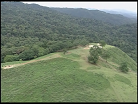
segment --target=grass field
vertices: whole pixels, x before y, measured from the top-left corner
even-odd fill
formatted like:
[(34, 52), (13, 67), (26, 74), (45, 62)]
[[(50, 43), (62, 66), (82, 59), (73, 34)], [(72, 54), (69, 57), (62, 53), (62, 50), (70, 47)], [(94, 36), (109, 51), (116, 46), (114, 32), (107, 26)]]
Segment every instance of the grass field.
[[(89, 54), (89, 49), (85, 49), (82, 47), (77, 48), (79, 49), (69, 50), (65, 55), (61, 52), (54, 53), (35, 59), (39, 61), (37, 61), (16, 67), (8, 69), (1, 70), (1, 102), (137, 102), (137, 75), (135, 71), (135, 65), (128, 56), (124, 57), (123, 56), (121, 60), (117, 58), (122, 57), (123, 52), (119, 50), (116, 50), (116, 47), (111, 47), (113, 46), (106, 45), (105, 49), (112, 54), (111, 59), (110, 57), (107, 64), (106, 61), (100, 59), (97, 65), (92, 65), (87, 62), (87, 57)], [(130, 71), (127, 73), (123, 73), (117, 70), (117, 66), (121, 61), (126, 59), (130, 63), (129, 68), (134, 71)], [(15, 64), (20, 64), (17, 62), (11, 62), (10, 65)], [(113, 55), (117, 55), (116, 56), (116, 59), (113, 59)], [(2, 65), (9, 65), (9, 63), (5, 63)], [(116, 51), (118, 53), (113, 54), (115, 49)]]

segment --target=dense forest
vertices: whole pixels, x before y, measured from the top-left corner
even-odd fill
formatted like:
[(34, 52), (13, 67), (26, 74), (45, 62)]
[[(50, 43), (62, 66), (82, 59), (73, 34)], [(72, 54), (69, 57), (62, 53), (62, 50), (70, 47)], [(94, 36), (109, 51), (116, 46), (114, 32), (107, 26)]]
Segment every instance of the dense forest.
[[(137, 23), (132, 23), (132, 21), (131, 20), (127, 22), (123, 22), (123, 25), (120, 24), (116, 25), (105, 21), (101, 21), (91, 18), (84, 18), (72, 16), (71, 15), (62, 13), (55, 10), (51, 8), (40, 6), (36, 4), (26, 4), (19, 2), (1, 2), (1, 62), (15, 61), (24, 60), (28, 60), (41, 56), (54, 52), (61, 51), (65, 49), (75, 48), (79, 45), (85, 46), (86, 44), (94, 42), (99, 42), (100, 40), (104, 40), (108, 44), (113, 45), (118, 47), (125, 52), (136, 61), (137, 61)], [(112, 20), (106, 16), (107, 20), (112, 21), (114, 20)]]
[(126, 24), (134, 23), (136, 22), (136, 18), (128, 18), (122, 15), (118, 14), (113, 14), (107, 13), (103, 11), (97, 10), (89, 10), (82, 8), (51, 8), (62, 13), (68, 14), (72, 16), (83, 18), (89, 18), (94, 19), (105, 22), (109, 23), (113, 25), (122, 25), (128, 23)]

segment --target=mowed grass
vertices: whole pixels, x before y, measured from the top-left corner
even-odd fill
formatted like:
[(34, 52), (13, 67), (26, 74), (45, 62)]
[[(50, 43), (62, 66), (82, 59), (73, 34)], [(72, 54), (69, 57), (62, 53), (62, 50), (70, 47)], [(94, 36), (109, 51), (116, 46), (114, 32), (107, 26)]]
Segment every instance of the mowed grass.
[[(5, 70), (1, 70), (1, 102), (137, 102), (137, 77), (135, 72), (129, 72), (126, 74), (114, 69), (112, 64), (117, 64), (116, 60), (112, 61), (112, 56), (108, 61), (108, 65), (105, 61), (99, 60), (97, 65), (92, 65), (87, 62), (87, 57), (89, 54), (89, 49), (85, 49), (82, 47), (77, 48), (79, 49), (69, 50), (68, 49), (68, 53), (64, 55), (63, 52), (57, 54), (61, 56), (56, 59), (57, 53), (52, 53), (50, 56), (48, 55), (38, 58), (41, 59), (46, 58), (46, 60), (40, 61), (34, 63), (30, 63), (22, 66), (9, 69)], [(115, 47), (106, 44), (107, 51)]]
[[(82, 102), (89, 101), (87, 102), (96, 101), (104, 101), (104, 93), (103, 96), (96, 97), (99, 91), (105, 90), (110, 87), (110, 84), (108, 80), (103, 75), (99, 74), (90, 73), (79, 69), (80, 65), (76, 62), (68, 59), (62, 58), (56, 58), (48, 61), (44, 61), (28, 64), (24, 66), (18, 67), (11, 70), (2, 70), (2, 74), (1, 79), (2, 79), (1, 88), (1, 98), (2, 102), (58, 102), (62, 101), (77, 102)], [(92, 92), (92, 90), (97, 91), (97, 94), (87, 92), (90, 88)]]

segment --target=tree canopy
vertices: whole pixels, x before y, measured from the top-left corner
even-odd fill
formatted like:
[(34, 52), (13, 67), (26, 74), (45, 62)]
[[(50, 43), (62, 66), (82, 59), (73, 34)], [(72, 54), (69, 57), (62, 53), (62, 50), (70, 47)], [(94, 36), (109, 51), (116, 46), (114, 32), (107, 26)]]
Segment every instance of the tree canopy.
[[(59, 51), (65, 48), (72, 48), (78, 45), (84, 46), (89, 43), (95, 42), (99, 42), (101, 40), (105, 40), (107, 44), (113, 45), (120, 48), (136, 61), (137, 61), (137, 25), (136, 23), (132, 24), (127, 24), (116, 26), (105, 22), (90, 18), (83, 18), (73, 17), (73, 16), (62, 13), (47, 7), (43, 7), (35, 4), (26, 4), (19, 2), (1, 2), (1, 62), (4, 62), (4, 58), (8, 55), (12, 55), (16, 54), (19, 56), (23, 55), (24, 51), (30, 49), (35, 53), (33, 57), (37, 57), (48, 54), (49, 53)], [(34, 44), (38, 46), (34, 47)]]
[(89, 57), (88, 55), (88, 61), (93, 64), (96, 64), (98, 61), (99, 57), (102, 53), (101, 47), (100, 49), (99, 46), (95, 45), (92, 47), (91, 47), (89, 51), (90, 55)]
[(128, 66), (127, 68), (127, 64), (128, 63), (125, 62), (121, 63), (121, 64), (119, 68), (122, 72), (126, 72), (125, 73), (129, 71)]

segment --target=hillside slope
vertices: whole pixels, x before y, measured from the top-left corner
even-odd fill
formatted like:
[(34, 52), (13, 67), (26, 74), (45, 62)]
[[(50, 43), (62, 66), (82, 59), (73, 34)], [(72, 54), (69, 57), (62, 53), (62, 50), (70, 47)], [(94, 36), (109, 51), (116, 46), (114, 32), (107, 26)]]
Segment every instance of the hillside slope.
[(109, 23), (116, 25), (120, 25), (127, 24), (135, 23), (136, 21), (136, 19), (132, 19), (122, 16), (124, 15), (118, 14), (113, 14), (107, 13), (103, 11), (97, 10), (90, 10), (79, 8), (74, 9), (76, 8), (51, 8), (58, 11), (62, 13), (68, 14), (72, 16), (84, 18), (89, 18), (98, 20)]
[(137, 18), (137, 14), (136, 13), (124, 10), (110, 10), (102, 9), (104, 10), (100, 10), (106, 12), (106, 13), (117, 14), (121, 14), (126, 17), (131, 18), (135, 18), (136, 19)]
[(19, 2), (1, 2), (1, 57), (1, 62), (6, 62), (4, 58), (10, 57), (7, 55), (13, 55), (12, 57), (16, 56), (17, 60), (22, 59), (22, 57), (19, 57), (22, 52), (24, 53), (26, 50), (31, 49), (28, 51), (39, 51), (38, 54), (33, 55), (31, 58), (42, 56), (47, 54), (50, 53), (58, 51), (67, 47), (73, 47), (79, 45), (84, 45), (91, 42), (98, 42), (101, 40), (105, 40), (106, 43), (109, 44), (116, 46), (123, 50), (125, 52), (136, 61), (137, 61), (137, 37), (137, 23), (131, 24), (118, 26), (114, 26), (110, 24), (94, 19), (88, 18), (81, 18), (75, 17), (62, 13), (59, 12), (50, 8), (34, 4), (26, 4)]
[[(85, 47), (80, 47), (76, 49), (70, 50), (64, 55), (63, 53), (59, 52), (44, 56), (42, 58), (36, 59), (37, 61), (31, 63), (25, 64), (14, 68), (1, 70), (1, 102), (137, 102), (137, 79), (136, 72), (131, 70), (135, 70), (136, 64), (132, 59), (120, 50), (115, 47), (108, 45), (106, 45), (104, 49), (111, 53), (111, 57), (107, 62), (103, 59), (99, 59), (98, 64), (96, 65), (89, 64), (87, 61), (87, 57), (89, 54), (89, 50)], [(130, 71), (126, 74), (119, 71), (117, 66), (120, 62), (126, 60), (130, 63), (134, 63), (130, 67), (129, 65)], [(8, 63), (3, 63), (2, 66), (14, 64), (10, 62)], [(114, 51), (118, 52), (115, 55)], [(113, 56), (117, 57), (115, 60)], [(39, 60), (43, 58), (45, 60)], [(120, 60), (119, 62), (116, 60)], [(121, 61), (120, 59), (121, 56)], [(16, 66), (16, 61), (15, 64)]]

